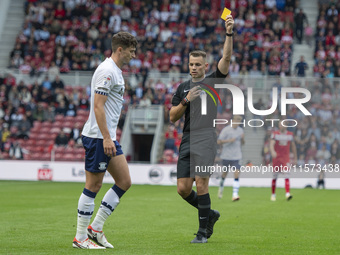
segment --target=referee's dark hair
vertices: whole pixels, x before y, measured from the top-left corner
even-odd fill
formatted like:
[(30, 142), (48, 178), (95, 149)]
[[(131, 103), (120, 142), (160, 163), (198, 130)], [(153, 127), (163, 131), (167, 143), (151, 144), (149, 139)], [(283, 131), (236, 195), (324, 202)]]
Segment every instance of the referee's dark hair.
[(191, 51), (189, 54), (189, 58), (190, 56), (197, 57), (204, 57), (202, 58), (206, 59), (206, 52), (199, 50), (193, 50), (195, 51)]

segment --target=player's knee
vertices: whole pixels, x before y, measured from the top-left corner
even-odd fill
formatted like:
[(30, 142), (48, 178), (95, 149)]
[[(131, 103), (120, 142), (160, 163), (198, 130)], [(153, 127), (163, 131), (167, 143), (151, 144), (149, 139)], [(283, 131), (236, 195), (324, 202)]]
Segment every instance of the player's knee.
[(125, 180), (119, 182), (119, 184), (117, 181), (116, 185), (125, 191), (127, 191), (131, 186), (131, 180), (130, 178)]
[(196, 182), (197, 194), (200, 195), (208, 193), (208, 183), (204, 182)]
[(85, 188), (95, 193), (98, 193), (100, 190), (102, 186), (102, 183), (98, 182), (99, 183), (93, 183), (89, 185), (85, 185)]
[(189, 188), (184, 186), (185, 185), (178, 185), (177, 187), (177, 191), (180, 196), (184, 198), (188, 196), (189, 195), (190, 195), (192, 189), (190, 186)]

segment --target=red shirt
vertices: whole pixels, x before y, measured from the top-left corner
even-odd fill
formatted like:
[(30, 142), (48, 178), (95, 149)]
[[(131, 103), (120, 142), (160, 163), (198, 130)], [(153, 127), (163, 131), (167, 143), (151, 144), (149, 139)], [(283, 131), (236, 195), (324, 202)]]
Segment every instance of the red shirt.
[(286, 131), (286, 133), (281, 133), (279, 130), (272, 132), (271, 139), (275, 140), (275, 142), (274, 149), (277, 154), (276, 158), (273, 159), (273, 165), (276, 165), (280, 164), (285, 165), (290, 162), (290, 145), (294, 138), (293, 133), (289, 131)]

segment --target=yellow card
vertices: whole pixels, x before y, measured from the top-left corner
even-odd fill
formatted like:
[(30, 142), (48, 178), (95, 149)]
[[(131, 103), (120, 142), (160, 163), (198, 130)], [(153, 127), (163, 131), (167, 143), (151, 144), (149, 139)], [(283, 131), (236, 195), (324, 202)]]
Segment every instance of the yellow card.
[(229, 9), (225, 8), (224, 9), (224, 10), (221, 16), (222, 19), (225, 20), (226, 20), (226, 17), (231, 14), (231, 11)]

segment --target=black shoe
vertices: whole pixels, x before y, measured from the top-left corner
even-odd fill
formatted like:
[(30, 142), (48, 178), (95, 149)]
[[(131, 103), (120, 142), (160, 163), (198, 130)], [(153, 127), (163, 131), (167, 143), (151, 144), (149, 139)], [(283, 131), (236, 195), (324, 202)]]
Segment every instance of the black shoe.
[(207, 243), (207, 239), (206, 235), (202, 234), (204, 233), (199, 232), (195, 235), (197, 236), (190, 242), (193, 243)]
[(213, 233), (213, 228), (215, 224), (219, 219), (220, 217), (220, 213), (216, 210), (211, 210), (212, 212), (210, 216), (209, 214), (209, 219), (207, 227), (207, 238), (210, 238)]

